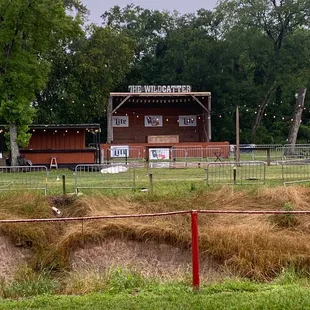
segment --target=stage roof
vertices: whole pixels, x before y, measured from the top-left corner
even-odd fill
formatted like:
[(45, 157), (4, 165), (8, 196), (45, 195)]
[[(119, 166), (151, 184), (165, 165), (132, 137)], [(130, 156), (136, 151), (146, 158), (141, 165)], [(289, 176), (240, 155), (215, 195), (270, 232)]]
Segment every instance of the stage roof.
[(31, 129), (71, 129), (69, 128), (76, 129), (96, 129), (100, 128), (100, 124), (33, 124), (28, 127)]
[(109, 94), (112, 97), (124, 97), (131, 96), (138, 97), (136, 96), (143, 97), (170, 97), (177, 96), (181, 97), (188, 96), (195, 96), (200, 97), (207, 96), (211, 96), (211, 92), (176, 92), (168, 93), (160, 92), (155, 93), (141, 92), (137, 93), (131, 92), (114, 92)]

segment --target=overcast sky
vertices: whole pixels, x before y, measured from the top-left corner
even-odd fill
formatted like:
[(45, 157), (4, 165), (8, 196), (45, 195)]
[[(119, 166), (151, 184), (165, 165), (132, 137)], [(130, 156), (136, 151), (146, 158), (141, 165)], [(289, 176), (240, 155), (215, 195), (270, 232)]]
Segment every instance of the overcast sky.
[(170, 11), (177, 10), (182, 13), (191, 13), (196, 11), (201, 8), (208, 9), (212, 9), (215, 7), (217, 0), (83, 0), (84, 5), (89, 9), (91, 14), (88, 20), (93, 23), (101, 24), (100, 16), (107, 10), (116, 5), (123, 7), (130, 3), (134, 3), (135, 5), (139, 5), (144, 8), (161, 10), (165, 9)]

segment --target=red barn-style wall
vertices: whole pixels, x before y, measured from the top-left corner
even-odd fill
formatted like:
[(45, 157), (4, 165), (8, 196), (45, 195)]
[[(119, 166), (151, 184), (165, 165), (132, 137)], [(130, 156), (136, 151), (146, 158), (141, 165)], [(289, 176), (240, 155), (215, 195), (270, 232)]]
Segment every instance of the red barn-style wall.
[[(80, 125), (31, 125), (30, 130), (32, 135), (28, 147), (22, 150), (21, 153), (26, 159), (31, 161), (33, 165), (50, 165), (52, 157), (56, 158), (58, 166), (73, 166), (79, 164), (92, 164), (100, 162), (100, 125), (98, 124)], [(94, 142), (91, 148), (86, 146), (86, 133), (92, 133), (95, 138), (95, 144)]]
[[(179, 103), (181, 104), (160, 104), (155, 107), (138, 104), (139, 105), (125, 105), (116, 112), (113, 116), (123, 116), (127, 115), (129, 120), (129, 127), (121, 128), (113, 127), (113, 143), (124, 143), (128, 142), (137, 143), (143, 143), (147, 142), (147, 137), (154, 135), (179, 135), (179, 142), (193, 142), (204, 141), (203, 130), (204, 118), (203, 120), (201, 108), (198, 104)], [(163, 127), (144, 127), (144, 115), (161, 115), (163, 119)], [(178, 115), (197, 115), (197, 126), (193, 127), (180, 127), (178, 121)]]

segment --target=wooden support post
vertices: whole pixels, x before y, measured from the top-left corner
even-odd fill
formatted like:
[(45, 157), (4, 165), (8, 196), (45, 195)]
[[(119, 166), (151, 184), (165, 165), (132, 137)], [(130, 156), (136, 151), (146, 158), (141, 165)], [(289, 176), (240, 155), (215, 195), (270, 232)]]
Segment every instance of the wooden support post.
[(267, 155), (267, 166), (270, 166), (271, 161), (270, 156), (270, 148), (268, 148), (266, 149)]
[(236, 148), (235, 152), (236, 156), (236, 162), (240, 162), (240, 128), (239, 111), (239, 106), (237, 106), (236, 109)]
[[(203, 108), (203, 115), (204, 125), (203, 127), (205, 139), (206, 142), (209, 142), (211, 138), (210, 127), (211, 125), (210, 120), (211, 116), (210, 115), (210, 111), (195, 95), (191, 95), (194, 100)], [(211, 106), (210, 96), (208, 96), (208, 106)]]
[(110, 95), (107, 110), (107, 143), (110, 144), (112, 143), (113, 139), (113, 128), (112, 119), (113, 101), (113, 97), (111, 96)]
[(207, 112), (208, 120), (208, 141), (206, 142), (210, 142), (212, 138), (211, 129), (211, 96), (212, 95), (208, 96), (208, 114)]

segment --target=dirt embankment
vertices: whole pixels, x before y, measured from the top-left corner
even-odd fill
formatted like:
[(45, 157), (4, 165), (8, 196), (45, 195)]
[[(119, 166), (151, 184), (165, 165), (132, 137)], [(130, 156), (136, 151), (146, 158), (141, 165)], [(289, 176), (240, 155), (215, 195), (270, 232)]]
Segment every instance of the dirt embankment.
[(26, 264), (31, 255), (32, 255), (31, 250), (23, 247), (17, 246), (10, 241), (8, 237), (0, 236), (0, 278), (6, 280), (11, 280), (14, 276), (14, 275), (17, 270), (22, 264)]
[[(80, 222), (44, 223), (33, 225), (1, 225), (2, 236), (0, 252), (1, 266), (1, 276), (12, 277), (15, 268), (27, 258), (23, 248), (18, 248), (7, 240), (22, 240), (22, 244), (29, 244), (33, 253), (40, 252), (35, 266), (43, 266), (70, 267), (74, 270), (92, 269), (101, 271), (115, 267), (130, 267), (148, 276), (170, 277), (178, 277), (191, 272), (190, 231), (190, 217), (187, 215), (158, 218), (144, 218), (91, 221)], [(310, 216), (280, 215), (257, 215), (253, 216), (243, 215), (207, 215), (199, 214), (199, 230), (201, 269), (203, 275), (211, 280), (230, 274), (261, 280), (273, 279), (281, 270), (292, 266), (302, 271), (310, 272)], [(24, 197), (14, 197), (7, 201), (0, 202), (7, 209), (0, 209), (0, 218), (53, 217), (51, 210), (52, 203), (60, 209), (63, 217), (133, 214), (195, 209), (254, 210), (310, 210), (310, 187), (287, 187), (248, 189), (237, 189), (230, 187), (189, 193), (187, 197), (164, 197), (148, 196), (128, 197), (86, 196), (64, 200), (38, 198)]]
[[(88, 244), (85, 248), (81, 248), (72, 253), (71, 258), (71, 266), (73, 270), (82, 272), (86, 270), (101, 272), (118, 267), (135, 270), (147, 278), (172, 279), (183, 279), (187, 276), (191, 276), (192, 270), (192, 258), (190, 249), (184, 249), (165, 244), (160, 244), (156, 242), (152, 241), (141, 242), (129, 240), (124, 240), (113, 238), (109, 238), (99, 244)], [(204, 257), (200, 262), (200, 274), (206, 280), (213, 281), (221, 279), (226, 275), (219, 269), (219, 267), (212, 259)]]

